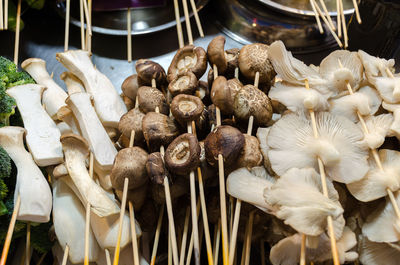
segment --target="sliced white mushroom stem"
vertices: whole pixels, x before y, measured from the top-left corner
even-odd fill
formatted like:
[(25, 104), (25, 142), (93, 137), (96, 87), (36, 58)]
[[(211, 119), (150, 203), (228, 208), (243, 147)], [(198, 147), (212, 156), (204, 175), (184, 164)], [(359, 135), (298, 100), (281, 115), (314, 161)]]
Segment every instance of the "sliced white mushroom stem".
[(323, 10), (325, 12), (325, 16), (326, 16), (329, 23), (333, 30), (336, 31), (336, 28), (331, 18), (329, 11), (328, 11), (325, 3), (324, 0), (319, 0)]
[(15, 34), (14, 53), (14, 64), (18, 65), (19, 47), (20, 26), (21, 16), (21, 0), (18, 0), (17, 10), (16, 17), (16, 27)]
[(84, 14), (83, 1), (86, 1), (84, 0), (80, 0), (80, 19), (81, 35), (81, 49), (84, 50), (85, 50), (85, 38), (84, 21)]
[(66, 0), (66, 7), (65, 24), (65, 28), (64, 45), (64, 51), (66, 51), (68, 50), (69, 40), (69, 32), (70, 14), (70, 1), (72, 0)]
[(249, 265), (251, 252), (251, 241), (253, 228), (254, 218), (255, 211), (252, 211), (250, 214), (248, 222), (248, 231), (246, 239), (246, 244), (245, 261), (245, 265)]
[(129, 7), (127, 10), (127, 58), (128, 62), (131, 62), (132, 60), (132, 34), (131, 29), (132, 25), (131, 20), (131, 10)]
[(156, 229), (154, 241), (152, 252), (150, 265), (155, 265), (156, 257), (159, 241), (160, 234), (161, 230), (162, 222), (164, 213), (165, 205), (162, 205), (159, 215)]
[(198, 15), (197, 8), (194, 0), (190, 0), (191, 5), (195, 19), (196, 23), (200, 36), (200, 37), (204, 37), (204, 34), (202, 26), (200, 19)]
[(362, 22), (358, 6), (357, 0), (353, 0), (353, 3), (354, 7), (357, 20), (357, 21), (360, 25)]
[(182, 236), (181, 246), (180, 255), (180, 265), (182, 265), (184, 264), (185, 256), (186, 245), (188, 232), (189, 222), (190, 209), (188, 206), (186, 212), (185, 216), (184, 227), (184, 228)]
[(129, 201), (128, 204), (130, 220), (130, 224), (132, 237), (132, 244), (134, 261), (134, 265), (139, 265), (140, 263), (139, 258), (138, 243), (136, 238), (137, 238), (136, 228), (135, 221), (135, 217), (134, 212), (133, 205), (131, 201)]
[(345, 18), (344, 13), (343, 2), (344, 1), (340, 0), (340, 12), (342, 27), (344, 39), (344, 47), (347, 48), (348, 46), (348, 40), (347, 27)]
[(61, 265), (66, 265), (68, 260), (69, 251), (70, 247), (67, 245), (66, 244), (64, 251), (63, 259)]
[(89, 202), (86, 205), (86, 210), (85, 229), (85, 236), (84, 234), (85, 246), (84, 252), (85, 254), (84, 261), (84, 265), (88, 265), (89, 263), (89, 243), (90, 225), (90, 218), (91, 206)]
[(28, 265), (30, 264), (30, 257), (31, 259), (30, 250), (31, 246), (30, 242), (31, 232), (31, 222), (27, 222), (26, 231), (26, 237), (25, 254), (25, 264)]
[(183, 35), (181, 23), (180, 19), (179, 8), (178, 0), (174, 0), (174, 8), (176, 23), (178, 39), (179, 44), (179, 48), (182, 48), (184, 45)]
[(189, 45), (193, 45), (193, 38), (192, 33), (190, 20), (189, 13), (188, 9), (187, 0), (182, 0), (182, 2), (184, 13), (186, 26), (188, 39), (189, 43)]
[(341, 38), (342, 36), (342, 29), (341, 20), (341, 16), (340, 9), (341, 11), (340, 5), (340, 1), (342, 0), (336, 0), (336, 5), (337, 19), (338, 33), (338, 37)]
[(300, 253), (300, 265), (306, 265), (306, 235), (304, 234), (302, 234), (301, 246)]
[(319, 17), (319, 14), (316, 9), (313, 1), (311, 0), (310, 1), (311, 7), (312, 7), (315, 18), (321, 35), (322, 33), (323, 35), (324, 31)]
[(18, 213), (20, 208), (21, 202), (21, 198), (19, 194), (17, 196), (16, 202), (14, 205), (14, 209), (12, 215), (7, 232), (3, 248), (0, 263), (0, 265), (5, 265), (6, 263), (10, 245), (16, 222)]
[[(119, 222), (119, 226), (117, 242), (115, 249), (114, 256), (113, 265), (118, 265), (119, 263), (120, 245), (121, 241), (122, 229), (123, 225), (123, 221), (125, 213), (127, 197), (128, 188), (129, 180), (130, 179), (126, 178), (124, 180), (123, 194), (122, 197), (120, 215)], [(137, 239), (132, 237), (132, 241), (138, 240)]]
[(215, 233), (214, 234), (214, 265), (218, 265), (219, 255), (220, 238), (221, 228), (221, 221), (219, 218), (217, 226), (216, 224), (214, 228)]
[[(327, 218), (328, 228), (328, 233), (330, 238), (333, 261), (334, 265), (338, 265), (340, 264), (337, 247), (336, 242), (333, 225), (333, 221), (332, 216), (328, 216)], [(321, 159), (318, 156), (317, 160), (318, 160), (319, 171), (321, 178), (321, 182), (322, 186), (323, 194), (325, 197), (329, 197), (328, 192), (326, 180), (326, 177), (324, 165)], [(316, 139), (320, 138), (317, 129), (315, 115), (314, 111), (310, 108), (309, 112), (311, 119), (314, 137)], [(310, 89), (309, 84), (307, 79), (305, 79), (305, 85), (306, 89)]]

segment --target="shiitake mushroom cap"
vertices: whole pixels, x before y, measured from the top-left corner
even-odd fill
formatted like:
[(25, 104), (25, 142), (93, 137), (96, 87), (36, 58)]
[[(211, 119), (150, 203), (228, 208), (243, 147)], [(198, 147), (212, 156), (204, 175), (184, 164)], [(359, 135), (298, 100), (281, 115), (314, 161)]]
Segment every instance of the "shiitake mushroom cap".
[(198, 86), (198, 81), (196, 76), (191, 72), (187, 72), (181, 75), (180, 75), (175, 79), (169, 83), (168, 88), (168, 89), (172, 96), (175, 96), (181, 94), (190, 94), (188, 95), (194, 94), (194, 93)]
[(113, 188), (117, 190), (122, 190), (124, 186), (124, 182), (125, 178), (129, 179), (128, 189), (133, 189), (139, 187), (143, 185), (147, 182), (148, 178), (147, 176), (146, 165), (148, 154), (146, 151), (139, 147), (131, 147), (120, 150), (117, 154), (113, 166), (110, 177)]
[(225, 37), (221, 35), (219, 35), (212, 39), (207, 48), (207, 56), (211, 66), (216, 65), (219, 74), (223, 75), (227, 69), (228, 64), (225, 55), (224, 47), (225, 45)]
[[(177, 199), (182, 196), (188, 193), (189, 191), (189, 183), (187, 179), (182, 177), (178, 178), (177, 177), (175, 182), (170, 183), (170, 191), (172, 203), (176, 202)], [(152, 197), (155, 202), (160, 205), (165, 204), (165, 190), (163, 186), (161, 185), (152, 185)]]
[(234, 127), (226, 125), (218, 126), (218, 127), (206, 137), (205, 142), (205, 152), (207, 161), (210, 165), (215, 166), (218, 164), (218, 155), (221, 154), (224, 160), (225, 165), (228, 167), (234, 163), (242, 150), (244, 145), (245, 139), (243, 135), (239, 130)]
[(197, 121), (201, 115), (204, 109), (204, 105), (200, 99), (201, 98), (195, 97), (197, 96), (187, 95), (182, 94), (175, 97), (174, 98), (171, 103), (171, 111), (173, 115), (177, 121), (184, 125), (191, 121)]
[(243, 120), (248, 120), (253, 115), (255, 123), (261, 126), (267, 126), (268, 122), (271, 120), (273, 111), (272, 106), (270, 100), (267, 95), (253, 85), (245, 85), (241, 90), (237, 92), (234, 102), (234, 114), (236, 119)]
[(156, 83), (156, 84), (161, 85), (166, 83), (166, 75), (165, 71), (161, 65), (153, 61), (146, 59), (138, 59), (135, 65), (137, 74), (139, 79), (139, 83), (149, 85), (151, 85), (152, 79), (155, 79)]
[(244, 137), (245, 137), (245, 141), (244, 146), (235, 164), (235, 168), (240, 168), (245, 167), (249, 169), (249, 170), (254, 167), (262, 165), (263, 161), (263, 156), (260, 149), (260, 144), (257, 138), (254, 136), (249, 135), (245, 134)]
[(226, 76), (229, 78), (233, 78), (235, 73), (235, 69), (238, 68), (239, 68), (239, 61), (238, 61), (240, 49), (236, 48), (232, 48), (225, 51), (225, 55), (227, 62), (227, 69), (225, 73), (225, 77)]
[[(146, 182), (145, 184), (141, 186), (134, 189), (129, 189), (127, 193), (127, 201), (133, 202), (132, 203), (134, 211), (140, 211), (144, 203), (145, 203), (148, 191), (148, 185)], [(115, 194), (117, 197), (120, 202), (122, 200), (123, 192), (122, 190), (114, 190)]]
[(211, 93), (211, 99), (214, 105), (219, 107), (222, 113), (226, 115), (230, 115), (233, 114), (234, 108), (233, 110), (234, 99), (239, 90), (243, 87), (242, 83), (236, 78), (227, 80), (224, 76), (218, 76), (214, 81), (212, 86)]
[(187, 175), (198, 167), (200, 163), (200, 154), (201, 150), (196, 136), (190, 133), (186, 133), (181, 135), (175, 139), (171, 143), (166, 150), (165, 155), (165, 162), (169, 170), (174, 173), (180, 175)]
[(128, 97), (134, 102), (135, 102), (138, 89), (139, 89), (138, 78), (137, 74), (133, 74), (133, 75), (128, 76), (124, 81), (121, 86), (121, 89), (124, 95)]
[(197, 88), (194, 94), (195, 96), (199, 97), (202, 101), (204, 105), (208, 105), (211, 103), (210, 96), (210, 90), (207, 82), (199, 80)]
[(135, 106), (135, 102), (128, 97), (126, 96), (122, 93), (120, 94), (122, 95), (120, 95), (128, 111), (134, 108)]
[(169, 107), (166, 99), (164, 95), (161, 91), (156, 88), (147, 86), (143, 86), (141, 87), (140, 87), (137, 94), (139, 106), (140, 110), (145, 113), (151, 112), (155, 111), (157, 107), (159, 108), (159, 112), (167, 115), (169, 112)]
[(129, 139), (130, 139), (131, 136), (131, 132), (134, 131), (135, 133), (135, 143), (141, 142), (144, 138), (142, 128), (142, 121), (145, 115), (143, 112), (141, 112), (138, 108), (134, 108), (123, 115), (120, 120), (118, 126), (119, 131), (123, 134), (122, 135)]
[(195, 74), (198, 80), (203, 75), (207, 68), (207, 55), (204, 49), (200, 47), (196, 47), (192, 45), (188, 45), (179, 49), (175, 55), (168, 70), (167, 78), (169, 83), (174, 80), (180, 75), (184, 74), (187, 72), (191, 72)]
[(154, 152), (149, 155), (147, 159), (146, 166), (147, 173), (151, 181), (156, 184), (163, 185), (164, 178), (166, 177), (170, 178), (170, 175), (166, 167), (163, 159), (160, 152)]

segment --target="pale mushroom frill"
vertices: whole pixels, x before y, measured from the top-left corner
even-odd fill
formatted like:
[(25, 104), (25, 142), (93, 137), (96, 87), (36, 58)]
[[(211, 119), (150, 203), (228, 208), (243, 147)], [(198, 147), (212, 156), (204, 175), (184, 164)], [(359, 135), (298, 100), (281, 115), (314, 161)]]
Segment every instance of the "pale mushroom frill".
[(325, 197), (322, 192), (322, 188), (321, 179), (318, 173), (312, 168), (300, 169), (292, 168), (280, 177), (272, 186), (268, 187), (264, 190), (264, 198), (267, 203), (276, 209), (275, 215), (280, 219), (284, 220), (284, 223), (291, 226), (301, 233), (311, 236), (319, 236), (326, 230), (327, 224), (327, 217), (331, 216), (335, 222), (338, 222), (343, 225), (335, 225), (335, 232), (337, 239), (341, 236), (344, 226), (344, 220), (342, 215), (344, 210), (340, 204), (338, 194), (331, 181), (327, 180), (328, 193), (329, 197)]
[[(383, 114), (376, 116), (371, 116), (364, 118), (366, 126), (368, 130), (368, 134), (365, 135), (364, 140), (370, 149), (376, 149), (380, 147), (385, 141), (385, 137), (389, 135), (391, 126), (393, 122), (393, 118), (392, 114), (388, 113), (389, 114)], [(360, 121), (358, 125), (362, 128)]]
[(273, 172), (270, 161), (269, 162), (268, 152), (270, 149), (270, 148), (267, 142), (268, 142), (268, 136), (270, 129), (270, 127), (265, 128), (261, 127), (259, 127), (256, 134), (257, 138), (259, 141), (260, 145), (260, 149), (262, 153), (263, 157), (263, 165), (270, 175), (276, 177), (277, 175)]
[[(387, 197), (384, 203), (383, 201), (367, 218), (365, 222), (362, 227), (362, 234), (367, 237), (371, 241), (377, 242), (381, 242), (394, 243), (400, 241), (400, 223), (396, 215), (391, 202)], [(395, 199), (398, 205), (400, 201), (400, 195), (397, 193), (395, 193)]]
[[(280, 241), (271, 248), (270, 259), (273, 265), (291, 265), (300, 263), (301, 234), (295, 234), (285, 238)], [(357, 244), (356, 235), (347, 227), (344, 228), (343, 236), (337, 241), (337, 245), (340, 263), (341, 264), (354, 261), (358, 258), (358, 254), (352, 250)], [(316, 248), (312, 248), (307, 245), (306, 250), (306, 257), (307, 261), (322, 262), (332, 259), (331, 252), (331, 247), (329, 238), (326, 234), (322, 234), (319, 238), (319, 243)]]
[(394, 70), (395, 61), (392, 59), (388, 60), (381, 58), (369, 55), (369, 54), (359, 49), (358, 54), (360, 59), (365, 69), (365, 72), (367, 79), (370, 79), (371, 77), (386, 76), (386, 69), (387, 67), (390, 71)]
[(346, 185), (350, 193), (357, 199), (363, 202), (367, 202), (372, 201), (378, 199), (387, 195), (387, 189), (390, 189), (392, 191), (397, 191), (400, 187), (400, 152), (392, 150), (383, 149), (379, 150), (379, 155), (384, 171), (381, 171), (376, 164), (375, 160), (371, 155), (368, 161), (370, 166), (368, 173), (360, 180)]
[(394, 244), (390, 243), (379, 243), (368, 240), (369, 239), (365, 237), (361, 237), (361, 239), (359, 243), (359, 247), (360, 261), (363, 265), (383, 265), (381, 264), (389, 265), (398, 265), (400, 258), (400, 247), (398, 243)]
[(367, 161), (368, 155), (367, 147), (362, 142), (364, 135), (360, 128), (345, 117), (336, 116), (326, 112), (321, 112), (315, 114), (316, 120), (316, 125), (319, 135), (318, 139), (314, 138), (313, 131), (310, 119), (301, 114), (291, 113), (285, 115), (272, 126), (268, 135), (267, 143), (270, 148), (268, 152), (268, 157), (273, 170), (280, 176), (286, 173), (290, 168), (313, 168), (318, 171), (317, 157), (319, 157), (324, 163), (326, 172), (331, 179), (338, 182), (349, 183), (362, 179), (367, 172), (369, 168)]
[(395, 136), (399, 139), (400, 137), (400, 104), (394, 104), (386, 103), (384, 100), (382, 103), (382, 107), (386, 110), (393, 113), (393, 122), (391, 125), (390, 130), (390, 134), (394, 135)]
[(382, 98), (388, 103), (394, 104), (395, 103), (399, 103), (400, 101), (400, 77), (378, 77), (374, 78), (370, 78), (370, 82), (375, 86), (379, 93)]

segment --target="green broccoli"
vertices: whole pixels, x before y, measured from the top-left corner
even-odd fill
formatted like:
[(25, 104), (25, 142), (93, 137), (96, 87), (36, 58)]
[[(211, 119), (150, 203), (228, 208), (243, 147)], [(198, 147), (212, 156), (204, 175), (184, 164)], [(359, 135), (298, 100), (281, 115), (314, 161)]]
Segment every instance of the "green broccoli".
[(11, 160), (7, 153), (6, 152), (1, 146), (0, 148), (0, 216), (7, 213), (8, 212), (6, 207), (2, 200), (6, 198), (8, 192), (8, 188), (5, 182), (4, 181), (5, 178), (9, 178), (11, 174)]

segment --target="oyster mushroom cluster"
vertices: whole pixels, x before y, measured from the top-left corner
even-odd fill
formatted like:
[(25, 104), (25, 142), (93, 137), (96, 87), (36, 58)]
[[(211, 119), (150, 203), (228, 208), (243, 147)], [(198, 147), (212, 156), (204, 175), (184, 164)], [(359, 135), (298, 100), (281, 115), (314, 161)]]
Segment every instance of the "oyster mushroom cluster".
[[(0, 129), (0, 144), (9, 154), (19, 169), (19, 181), (16, 187), (21, 196), (20, 220), (47, 221), (52, 207), (55, 232), (58, 242), (54, 252), (70, 247), (69, 260), (73, 263), (83, 263), (83, 234), (85, 223), (85, 206), (91, 206), (90, 261), (105, 264), (104, 250), (113, 251), (117, 242), (120, 204), (123, 199), (124, 184), (128, 178), (127, 199), (132, 205), (136, 216), (137, 235), (151, 237), (156, 229), (158, 217), (166, 200), (164, 184), (168, 179), (178, 237), (184, 234), (185, 213), (190, 204), (189, 175), (196, 171), (205, 201), (211, 230), (218, 234), (219, 210), (218, 175), (224, 172), (227, 194), (243, 203), (237, 229), (237, 240), (255, 248), (269, 244), (269, 260), (273, 264), (299, 264), (304, 235), (306, 236), (305, 253), (307, 262), (322, 263), (332, 259), (327, 217), (331, 219), (340, 263), (359, 261), (366, 265), (395, 264), (400, 257), (400, 223), (390, 193), (400, 204), (400, 154), (398, 146), (400, 137), (400, 77), (394, 73), (394, 61), (374, 57), (364, 52), (335, 51), (322, 60), (319, 66), (307, 65), (292, 56), (280, 41), (268, 45), (256, 43), (225, 51), (225, 37), (217, 36), (205, 48), (189, 45), (177, 50), (167, 71), (159, 63), (146, 59), (136, 61), (136, 73), (126, 78), (120, 96), (107, 77), (95, 68), (87, 51), (69, 51), (57, 54), (57, 59), (69, 70), (61, 76), (67, 87), (67, 94), (51, 79), (41, 59), (28, 59), (22, 65), (38, 84), (13, 87), (7, 91), (16, 101), (26, 128), (9, 127)], [(132, 254), (129, 215), (125, 214), (122, 224), (121, 260)], [(42, 167), (47, 166), (52, 177), (53, 198), (51, 207), (51, 194), (37, 165)], [(39, 197), (27, 198), (39, 193), (27, 185), (28, 174), (38, 175), (32, 183), (41, 192)], [(168, 234), (166, 228), (161, 231), (160, 251), (166, 251)], [(234, 203), (229, 203), (228, 223), (233, 223)], [(23, 147), (24, 132), (29, 153)], [(251, 263), (257, 263), (259, 258), (251, 255)], [(149, 258), (144, 254), (141, 265)], [(33, 203), (38, 209), (29, 208)]]

